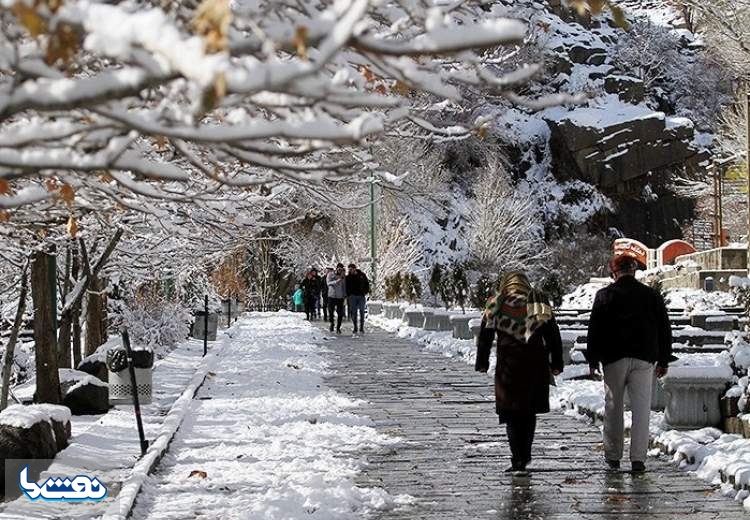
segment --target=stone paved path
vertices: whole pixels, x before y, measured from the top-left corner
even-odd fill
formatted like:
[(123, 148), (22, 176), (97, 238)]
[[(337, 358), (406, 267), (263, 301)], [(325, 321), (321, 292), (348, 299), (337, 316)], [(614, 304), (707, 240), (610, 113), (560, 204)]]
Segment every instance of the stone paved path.
[(373, 419), (380, 431), (402, 437), (405, 443), (384, 454), (368, 455), (371, 464), (360, 480), (362, 486), (381, 486), (392, 494), (408, 494), (416, 498), (415, 506), (376, 515), (377, 519), (510, 519), (546, 519), (550, 520), (655, 518), (675, 519), (688, 514), (690, 520), (718, 519), (729, 520), (750, 518), (740, 505), (716, 492), (715, 488), (666, 462), (650, 459), (647, 473), (642, 476), (604, 471), (600, 432), (594, 426), (556, 412), (540, 416), (529, 477), (518, 477), (502, 472), (510, 463), (504, 428), (497, 424), (489, 378), (474, 372), (471, 365), (422, 350), (412, 342), (376, 330), (361, 338), (333, 337), (326, 342), (335, 374), (328, 379), (328, 384), (337, 390), (369, 402), (358, 410)]

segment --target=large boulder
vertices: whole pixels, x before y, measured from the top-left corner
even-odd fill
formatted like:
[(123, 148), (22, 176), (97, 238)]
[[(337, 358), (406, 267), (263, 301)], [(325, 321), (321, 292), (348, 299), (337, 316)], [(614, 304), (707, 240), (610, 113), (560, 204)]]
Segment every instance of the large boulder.
[(70, 416), (70, 410), (63, 406), (44, 404), (35, 404), (31, 405), (11, 405), (0, 413), (0, 472), (1, 486), (5, 487), (5, 465), (7, 460), (22, 459), (53, 459), (58, 452), (67, 447), (71, 433)]
[(108, 384), (94, 376), (81, 371), (66, 369), (59, 369), (60, 377), (61, 393), (63, 397), (63, 405), (68, 407), (73, 415), (89, 415), (106, 413), (109, 409), (109, 391)]
[(635, 77), (619, 75), (610, 75), (605, 78), (604, 88), (607, 93), (618, 95), (621, 100), (630, 103), (637, 104), (643, 101), (645, 96), (645, 90), (643, 81)]
[(76, 368), (78, 370), (94, 376), (100, 380), (106, 382), (108, 381), (108, 370), (106, 364), (106, 356), (108, 351), (119, 346), (121, 341), (119, 337), (112, 337), (105, 343), (97, 348), (95, 352), (83, 359)]
[(621, 191), (631, 181), (674, 166), (700, 160), (700, 153), (691, 146), (693, 128), (684, 119), (667, 117), (661, 112), (656, 112), (644, 106), (624, 103), (613, 96), (609, 96), (602, 102), (593, 106), (575, 108), (571, 110), (561, 107), (549, 110), (545, 118), (551, 130), (551, 146), (557, 174), (564, 179), (571, 178), (584, 180), (610, 192)]

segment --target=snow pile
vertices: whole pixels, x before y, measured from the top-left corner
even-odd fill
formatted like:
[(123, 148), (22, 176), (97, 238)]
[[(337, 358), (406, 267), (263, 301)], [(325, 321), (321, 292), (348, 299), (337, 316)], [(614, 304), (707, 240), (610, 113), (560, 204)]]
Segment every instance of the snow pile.
[(746, 277), (741, 277), (733, 275), (729, 277), (729, 286), (733, 288), (747, 289), (750, 288), (750, 278)]
[(594, 300), (597, 292), (608, 285), (608, 283), (602, 282), (591, 282), (579, 286), (570, 293), (563, 296), (563, 301), (559, 309), (571, 309), (575, 310), (586, 309), (590, 309), (593, 305)]
[(297, 314), (282, 312), (274, 314), (253, 314), (239, 322), (232, 341), (225, 345), (217, 366), (192, 402), (190, 410), (159, 470), (147, 480), (133, 516), (153, 519), (206, 517), (231, 518), (237, 515), (250, 518), (285, 519), (316, 517), (331, 519), (355, 518), (377, 510), (391, 509), (411, 501), (409, 496), (391, 496), (382, 489), (356, 486), (355, 480), (365, 464), (363, 450), (376, 452), (401, 441), (397, 438), (378, 433), (367, 419), (352, 412), (361, 403), (326, 388), (323, 379), (329, 371), (321, 347), (316, 342), (319, 332)]
[(8, 407), (0, 413), (0, 424), (14, 427), (27, 429), (40, 422), (47, 422), (54, 421), (62, 423), (66, 423), (70, 421), (71, 417), (70, 411), (67, 407), (48, 404), (33, 404), (31, 405), (12, 405)]
[[(471, 364), (475, 362), (476, 348), (474, 340), (454, 339), (451, 331), (428, 331), (415, 327), (409, 327), (399, 319), (387, 319), (379, 315), (369, 315), (368, 322), (389, 332), (394, 333), (401, 338), (410, 339), (421, 345), (428, 351), (441, 353), (447, 357), (461, 357)], [(435, 312), (448, 312), (440, 310)]]
[(695, 289), (672, 289), (665, 292), (665, 301), (669, 308), (678, 309), (683, 309), (687, 312), (702, 311), (713, 311), (714, 313), (721, 307), (736, 307), (738, 303), (735, 295), (728, 293), (719, 291), (711, 292)]
[[(664, 432), (657, 436), (655, 441), (673, 455), (674, 460), (679, 462), (682, 468), (692, 471), (699, 477), (714, 484), (730, 481), (734, 481), (734, 486), (747, 488), (750, 483), (750, 439), (745, 439), (737, 435), (725, 434), (715, 428), (704, 428), (696, 431), (680, 431), (672, 430)], [(736, 499), (743, 499), (745, 508), (750, 510), (750, 500), (745, 492), (735, 492), (731, 484), (725, 484), (724, 491), (728, 494), (736, 494)]]

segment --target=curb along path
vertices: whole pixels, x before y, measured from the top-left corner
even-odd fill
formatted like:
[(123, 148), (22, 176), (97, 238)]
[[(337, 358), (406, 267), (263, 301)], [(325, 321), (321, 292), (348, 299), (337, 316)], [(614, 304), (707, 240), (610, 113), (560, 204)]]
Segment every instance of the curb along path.
[(510, 463), (504, 427), (497, 424), (490, 378), (474, 373), (472, 366), (421, 349), (412, 342), (395, 338), (384, 331), (373, 329), (362, 338), (336, 337), (328, 342), (333, 375), (327, 378), (327, 384), (336, 390), (367, 401), (357, 412), (370, 417), (380, 432), (401, 437), (404, 442), (379, 455), (369, 456), (370, 465), (359, 479), (359, 485), (382, 487), (391, 495), (408, 494), (415, 498), (415, 504), (373, 515), (378, 519), (590, 519), (652, 517), (668, 519), (690, 514), (690, 519), (747, 519), (742, 506), (716, 492), (715, 488), (665, 462), (649, 459), (647, 473), (643, 476), (605, 472), (599, 429), (558, 411), (539, 416), (530, 476), (518, 477), (502, 472)]

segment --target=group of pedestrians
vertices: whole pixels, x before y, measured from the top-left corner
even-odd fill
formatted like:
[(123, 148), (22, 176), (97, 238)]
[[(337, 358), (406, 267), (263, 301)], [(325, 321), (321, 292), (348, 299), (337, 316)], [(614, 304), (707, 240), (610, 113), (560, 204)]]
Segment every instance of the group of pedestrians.
[(370, 291), (370, 283), (365, 273), (358, 269), (352, 262), (345, 271), (343, 263), (338, 263), (335, 269), (331, 267), (326, 268), (324, 275), (320, 276), (315, 266), (308, 270), (293, 296), (296, 311), (304, 310), (307, 320), (312, 321), (320, 317), (320, 310), (322, 306), (323, 319), (329, 322), (329, 330), (340, 334), (346, 306), (353, 325), (353, 334), (363, 334), (366, 303), (366, 297)]
[[(612, 470), (619, 469), (623, 454), (624, 432), (624, 392), (628, 392), (632, 413), (630, 456), (631, 470), (636, 473), (645, 472), (653, 378), (666, 376), (669, 362), (673, 359), (671, 352), (672, 334), (666, 306), (660, 293), (642, 284), (634, 278), (638, 263), (631, 257), (620, 255), (610, 260), (609, 267), (614, 282), (596, 294), (589, 322), (586, 356), (592, 377), (598, 377), (602, 371), (605, 392), (604, 453), (606, 464)], [(477, 343), (476, 370), (487, 373), (492, 345), (497, 338), (497, 360), (495, 376), (496, 411), (501, 424), (505, 424), (511, 451), (511, 465), (507, 471), (524, 471), (531, 460), (531, 451), (536, 425), (536, 414), (549, 412), (549, 387), (563, 370), (562, 345), (559, 329), (548, 301), (543, 294), (534, 290), (525, 274), (516, 271), (502, 277), (498, 294), (489, 301), (483, 315)]]

